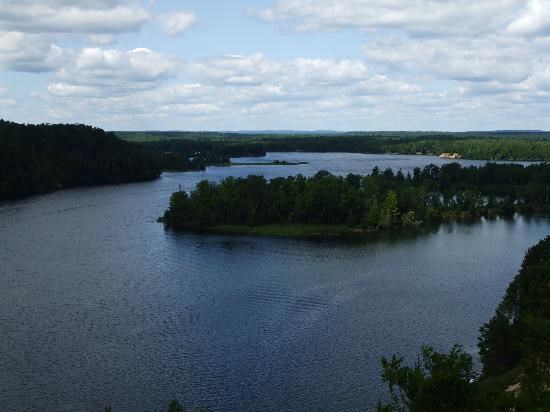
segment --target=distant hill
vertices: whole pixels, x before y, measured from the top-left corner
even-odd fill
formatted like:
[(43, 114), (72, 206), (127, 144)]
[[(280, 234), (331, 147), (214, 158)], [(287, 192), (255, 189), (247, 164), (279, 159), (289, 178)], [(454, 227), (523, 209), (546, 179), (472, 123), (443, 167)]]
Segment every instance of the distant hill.
[(224, 131), (220, 133), (250, 134), (269, 135), (334, 135), (347, 133), (342, 131), (326, 130), (314, 130), (310, 131), (298, 130), (242, 130), (238, 131)]

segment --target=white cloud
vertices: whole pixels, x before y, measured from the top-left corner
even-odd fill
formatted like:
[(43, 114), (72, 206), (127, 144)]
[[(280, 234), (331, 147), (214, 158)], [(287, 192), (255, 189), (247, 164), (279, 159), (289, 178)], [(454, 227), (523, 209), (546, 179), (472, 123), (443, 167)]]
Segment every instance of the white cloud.
[(520, 90), (524, 90), (528, 92), (535, 93), (539, 92), (546, 93), (550, 92), (550, 65), (548, 65), (542, 69), (535, 72), (531, 75), (524, 81), (519, 84), (518, 87)]
[(100, 48), (87, 48), (70, 52), (70, 62), (55, 72), (55, 76), (58, 81), (47, 88), (51, 94), (59, 96), (101, 96), (130, 94), (136, 91), (151, 89), (157, 87), (162, 81), (176, 77), (181, 66), (181, 62), (176, 58), (160, 54), (144, 48), (135, 49), (128, 52), (116, 50), (104, 50)]
[(116, 39), (115, 36), (107, 34), (93, 34), (89, 36), (89, 39), (94, 45), (101, 46), (111, 45), (116, 43)]
[(193, 26), (197, 24), (198, 20), (194, 12), (186, 11), (180, 11), (178, 12), (173, 12), (165, 14), (161, 16), (161, 20), (165, 33), (171, 36), (178, 36), (182, 34), (186, 31)]
[(48, 85), (48, 92), (54, 96), (67, 97), (99, 97), (100, 95), (99, 90), (92, 87), (86, 86), (74, 85), (63, 83), (55, 83)]
[[(402, 129), (407, 128), (510, 128), (517, 123), (534, 124), (542, 118), (550, 128), (550, 39), (548, 1), (541, 0), (272, 0), (272, 6), (253, 12), (261, 19), (285, 30), (286, 37), (294, 32), (340, 31), (344, 33), (296, 37), (296, 43), (307, 45), (326, 40), (328, 44), (307, 49), (307, 58), (296, 48), (285, 49), (286, 59), (269, 58), (275, 46), (269, 45), (256, 54), (219, 56), (183, 62), (180, 58), (153, 51), (156, 38), (146, 38), (137, 32), (148, 22), (155, 21), (168, 36), (179, 36), (198, 22), (192, 11), (175, 10), (156, 13), (157, 2), (147, 0), (0, 0), (0, 70), (43, 73), (33, 88), (37, 93), (26, 103), (14, 100), (8, 91), (0, 92), (3, 113), (21, 121), (49, 120), (89, 122), (109, 128), (255, 129), (260, 128)], [(238, 44), (222, 38), (214, 48), (215, 52), (231, 47), (235, 53), (259, 43)], [(344, 46), (337, 54), (348, 58), (327, 58), (340, 41), (364, 42), (355, 52)], [(130, 51), (111, 46), (118, 41), (136, 48)], [(207, 45), (196, 45), (205, 56), (211, 51)], [(323, 58), (315, 58), (314, 50), (321, 50)]]
[(219, 107), (213, 104), (209, 103), (201, 103), (193, 104), (181, 103), (177, 104), (161, 106), (159, 110), (159, 115), (165, 115), (169, 114), (174, 115), (199, 116), (209, 115), (220, 111)]
[(31, 33), (73, 33), (114, 34), (140, 30), (143, 24), (151, 19), (151, 14), (144, 8), (136, 4), (125, 1), (52, 1), (45, 2), (36, 0), (0, 0), (0, 29), (7, 31), (15, 31)]
[(38, 72), (51, 71), (65, 63), (65, 53), (63, 49), (49, 42), (49, 40), (39, 35), (16, 32), (4, 32), (0, 31), (0, 69), (27, 72)]
[(0, 107), (4, 108), (10, 106), (14, 106), (16, 103), (16, 101), (12, 99), (7, 98), (3, 98), (8, 94), (8, 88), (0, 83)]
[(185, 68), (189, 75), (200, 80), (216, 84), (235, 85), (259, 85), (269, 83), (276, 84), (280, 82), (293, 82), (296, 86), (309, 84), (326, 85), (331, 85), (364, 79), (368, 73), (368, 69), (364, 63), (359, 60), (309, 59), (299, 58), (284, 62), (273, 61), (266, 58), (262, 53), (245, 56), (236, 55), (217, 57), (187, 64)]
[(474, 39), (466, 38), (438, 39), (412, 39), (404, 37), (394, 38), (386, 37), (363, 45), (363, 51), (369, 62), (379, 63), (399, 71), (415, 71), (427, 75), (431, 74), (443, 79), (471, 81), (485, 81), (498, 80), (506, 82), (516, 82), (521, 81), (528, 77), (534, 66), (540, 59), (533, 49), (532, 45), (527, 42), (519, 40), (513, 41), (507, 38), (491, 36), (487, 38)]
[(529, 0), (525, 9), (518, 18), (511, 22), (507, 27), (507, 31), (512, 34), (526, 35), (537, 34), (544, 34), (548, 35), (550, 32), (550, 3), (546, 0)]
[(270, 7), (254, 11), (255, 15), (265, 21), (298, 31), (328, 31), (354, 29), (369, 39), (362, 48), (368, 64), (381, 68), (387, 74), (400, 76), (412, 83), (421, 83), (432, 89), (453, 90), (467, 90), (469, 96), (494, 94), (507, 95), (510, 100), (518, 100), (518, 93), (534, 93), (543, 85), (538, 79), (550, 68), (550, 59), (547, 52), (550, 44), (550, 16), (550, 2), (543, 0), (487, 0), (483, 1), (463, 0), (450, 1), (434, 0), (275, 0)]
[[(229, 56), (215, 57), (183, 66), (183, 72), (189, 82), (164, 85), (160, 82), (149, 84), (151, 88), (143, 88), (128, 79), (119, 79), (117, 87), (109, 82), (98, 81), (97, 68), (105, 65), (98, 51), (94, 51), (90, 56), (86, 53), (85, 63), (74, 64), (76, 73), (80, 75), (79, 79), (71, 77), (71, 81), (62, 81), (64, 73), (56, 73), (57, 81), (51, 84), (44, 99), (55, 104), (60, 111), (87, 113), (101, 120), (103, 125), (109, 122), (117, 123), (122, 127), (133, 118), (134, 128), (140, 122), (151, 124), (155, 122), (177, 121), (174, 127), (182, 127), (180, 122), (185, 120), (186, 128), (197, 128), (199, 123), (208, 124), (208, 128), (251, 128), (254, 122), (264, 122), (274, 118), (282, 121), (313, 118), (320, 122), (339, 117), (339, 123), (354, 116), (365, 117), (365, 110), (372, 110), (382, 103), (388, 104), (414, 96), (421, 99), (422, 91), (419, 86), (398, 78), (372, 73), (364, 63), (358, 60), (311, 59), (271, 60), (260, 54), (245, 56)], [(93, 67), (93, 75), (88, 78), (88, 67)]]
[(493, 31), (512, 20), (525, 2), (521, 0), (486, 0), (482, 1), (464, 0), (443, 1), (439, 0), (278, 0), (269, 8), (249, 11), (265, 22), (281, 24), (299, 31), (328, 31), (352, 28), (365, 30), (386, 28), (401, 30), (414, 34), (432, 33), (447, 34), (473, 34)]
[(421, 92), (420, 87), (397, 79), (392, 79), (385, 75), (370, 74), (368, 69), (361, 61), (351, 60), (307, 59), (297, 59), (286, 61), (272, 61), (259, 54), (247, 56), (228, 56), (209, 59), (187, 65), (185, 70), (194, 83), (169, 86), (156, 91), (145, 92), (147, 97), (141, 96), (134, 101), (149, 101), (152, 105), (160, 107), (166, 113), (171, 106), (173, 110), (181, 112), (181, 107), (186, 108), (185, 114), (190, 114), (190, 110), (196, 110), (201, 114), (205, 113), (197, 108), (209, 107), (215, 102), (217, 110), (212, 110), (212, 114), (227, 113), (235, 116), (248, 115), (260, 115), (270, 108), (278, 107), (282, 114), (289, 110), (294, 111), (299, 107), (301, 112), (329, 111), (338, 108), (364, 106), (368, 97), (388, 95), (392, 98)]
[(400, 80), (391, 79), (384, 75), (376, 75), (359, 83), (355, 94), (367, 96), (389, 94), (402, 95), (415, 94), (419, 93), (423, 90), (419, 85), (413, 84)]
[(145, 123), (165, 119), (181, 119), (180, 128), (236, 129), (257, 128), (275, 128), (282, 123), (288, 128), (387, 129), (425, 129), (427, 125), (435, 129), (491, 128), (496, 124), (503, 127), (517, 127), (520, 121), (511, 115), (513, 107), (522, 106), (524, 124), (535, 122), (550, 102), (550, 93), (544, 94), (543, 90), (550, 85), (550, 75), (531, 76), (503, 81), (460, 80), (440, 91), (432, 91), (411, 80), (415, 76), (377, 73), (376, 69), (358, 60), (296, 59), (284, 61), (273, 61), (260, 54), (245, 56), (229, 56), (213, 58), (186, 65), (184, 70), (192, 83), (168, 86), (104, 102), (103, 112), (106, 117), (115, 107), (132, 114)]
[(0, 107), (5, 107), (14, 106), (16, 105), (16, 101), (12, 99), (1, 99), (0, 97)]

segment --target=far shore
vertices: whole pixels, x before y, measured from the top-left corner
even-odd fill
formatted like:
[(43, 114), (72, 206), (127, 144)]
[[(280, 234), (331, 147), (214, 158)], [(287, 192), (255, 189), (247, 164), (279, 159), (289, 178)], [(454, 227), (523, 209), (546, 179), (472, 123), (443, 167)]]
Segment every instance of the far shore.
[(237, 166), (286, 166), (305, 165), (310, 163), (304, 161), (298, 162), (291, 162), (275, 160), (270, 162), (232, 162), (214, 165), (215, 166), (222, 166), (226, 167)]

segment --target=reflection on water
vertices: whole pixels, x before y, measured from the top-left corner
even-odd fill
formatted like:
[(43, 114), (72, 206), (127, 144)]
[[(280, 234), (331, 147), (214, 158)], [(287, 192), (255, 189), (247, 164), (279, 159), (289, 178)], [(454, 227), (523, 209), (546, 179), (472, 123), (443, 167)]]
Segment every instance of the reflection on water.
[[(311, 174), (324, 164), (330, 171), (372, 169), (363, 157), (324, 154), (323, 163), (298, 166), (212, 168), (200, 173), (166, 174), (155, 182), (70, 190), (0, 206), (0, 327), (0, 404), (4, 410), (98, 411), (110, 402), (119, 411), (161, 411), (172, 397), (191, 405), (206, 405), (212, 410), (365, 410), (387, 392), (380, 379), (379, 357), (397, 352), (414, 361), (422, 343), (430, 343), (443, 350), (458, 342), (475, 355), (479, 325), (491, 316), (506, 287), (518, 269), (525, 250), (549, 232), (550, 221), (537, 217), (448, 224), (404, 231), (373, 234), (364, 239), (312, 241), (255, 237), (180, 234), (165, 230), (156, 220), (166, 207), (170, 193), (179, 186), (190, 187), (200, 178), (218, 179), (234, 174), (262, 173), (284, 175), (306, 166)], [(379, 161), (381, 167), (415, 161), (414, 156)]]

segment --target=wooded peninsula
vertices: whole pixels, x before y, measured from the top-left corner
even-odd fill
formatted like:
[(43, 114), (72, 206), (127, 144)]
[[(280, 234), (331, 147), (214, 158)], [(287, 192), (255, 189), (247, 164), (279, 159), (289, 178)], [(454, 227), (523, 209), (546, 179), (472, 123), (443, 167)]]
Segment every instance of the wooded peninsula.
[(26, 125), (0, 120), (0, 200), (14, 198), (53, 191), (61, 188), (101, 184), (109, 184), (156, 179), (161, 171), (155, 157), (147, 150), (137, 145), (120, 140), (112, 133), (108, 133), (100, 129), (82, 125)]
[(245, 178), (227, 178), (219, 183), (202, 180), (190, 194), (180, 189), (171, 196), (170, 205), (161, 220), (170, 228), (231, 233), (261, 234), (288, 236), (338, 235), (450, 220), (512, 215), (516, 212), (525, 213), (547, 213), (550, 209), (550, 165), (536, 164), (525, 167), (521, 165), (488, 163), (481, 167), (463, 167), (457, 163), (450, 163), (440, 167), (433, 165), (415, 169), (411, 175), (389, 169), (382, 171), (375, 167), (370, 175), (365, 176), (350, 174), (343, 178), (322, 170), (311, 177), (297, 176), (267, 180), (261, 176), (249, 176)]
[(89, 126), (76, 124), (42, 124), (38, 125), (22, 124), (0, 120), (0, 201), (49, 192), (62, 188), (103, 184), (112, 184), (157, 179), (163, 170), (202, 170), (209, 164), (229, 162), (229, 159), (209, 152), (193, 154), (193, 158), (186, 153), (175, 153), (158, 150), (122, 140), (113, 133)]

